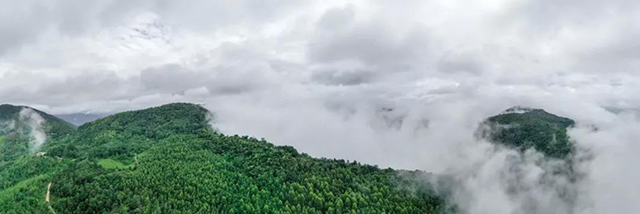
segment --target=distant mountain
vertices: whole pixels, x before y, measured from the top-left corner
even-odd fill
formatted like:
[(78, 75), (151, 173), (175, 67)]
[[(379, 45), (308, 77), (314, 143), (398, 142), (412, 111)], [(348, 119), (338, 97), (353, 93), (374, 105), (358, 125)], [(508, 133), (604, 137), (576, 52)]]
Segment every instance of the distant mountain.
[(108, 116), (110, 114), (101, 114), (81, 113), (76, 113), (72, 114), (61, 114), (55, 115), (55, 116), (64, 120), (76, 126), (80, 126), (86, 123)]
[(7, 161), (24, 154), (37, 152), (46, 141), (51, 138), (59, 138), (70, 134), (76, 130), (74, 126), (56, 117), (35, 109), (29, 107), (4, 104), (0, 106), (0, 161)]
[(0, 107), (0, 121), (8, 121), (20, 119), (20, 114), (25, 112), (32, 111), (37, 114), (44, 119), (45, 125), (50, 127), (48, 129), (48, 134), (66, 134), (75, 129), (73, 125), (57, 117), (44, 112), (37, 109), (25, 106), (18, 106), (7, 104), (2, 104)]
[(549, 157), (556, 158), (566, 158), (573, 153), (575, 149), (567, 134), (567, 129), (575, 124), (573, 120), (555, 115), (547, 112), (541, 109), (536, 109), (520, 107), (513, 107), (498, 115), (488, 118), (484, 123), (484, 125), (480, 131), (480, 135), (494, 142), (523, 151), (533, 148)]
[[(577, 168), (576, 161), (582, 161), (587, 160), (589, 155), (583, 155), (576, 159), (577, 148), (567, 133), (567, 129), (575, 125), (573, 120), (552, 114), (541, 109), (514, 107), (507, 110), (498, 115), (486, 119), (480, 129), (480, 136), (495, 144), (514, 149), (524, 155), (509, 156), (508, 161), (504, 161), (503, 166), (509, 172), (497, 176), (504, 188), (508, 190), (507, 195), (512, 198), (520, 198), (538, 194), (539, 189), (543, 191), (549, 191), (549, 197), (544, 200), (552, 200), (558, 204), (565, 204), (569, 207), (558, 206), (557, 213), (574, 213), (572, 205), (577, 203), (581, 194), (580, 186), (584, 179), (584, 174)], [(545, 207), (536, 200), (532, 200), (523, 207), (525, 213)], [(539, 170), (534, 178), (535, 184), (531, 187), (532, 177), (523, 173), (533, 164)], [(533, 153), (527, 153), (531, 151), (538, 151), (542, 156)], [(535, 154), (531, 156), (525, 154)]]

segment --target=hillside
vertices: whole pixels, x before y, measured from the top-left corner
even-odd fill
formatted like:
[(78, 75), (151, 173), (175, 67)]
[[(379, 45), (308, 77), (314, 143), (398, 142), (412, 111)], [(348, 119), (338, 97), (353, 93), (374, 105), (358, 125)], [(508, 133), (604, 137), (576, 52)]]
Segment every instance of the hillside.
[(26, 213), (42, 211), (36, 207), (45, 207), (39, 197), (29, 197), (37, 192), (38, 196), (44, 190), (44, 181), (53, 173), (61, 169), (61, 162), (48, 158), (35, 158), (35, 153), (41, 151), (44, 144), (68, 137), (75, 132), (75, 127), (53, 116), (33, 108), (22, 106), (0, 105), (0, 210), (9, 213)]
[[(212, 114), (198, 105), (177, 103), (148, 109), (120, 113), (87, 123), (75, 129), (60, 127), (52, 130), (68, 130), (51, 136), (40, 150), (47, 153), (42, 158), (26, 153), (0, 165), (0, 209), (13, 213), (44, 213), (48, 212), (67, 213), (236, 213), (454, 213), (456, 208), (448, 202), (448, 190), (435, 190), (425, 179), (438, 177), (422, 171), (401, 171), (341, 160), (310, 157), (289, 146), (275, 146), (269, 142), (248, 137), (230, 136), (216, 132), (209, 124)], [(552, 158), (566, 158), (574, 149), (565, 131), (575, 123), (571, 120), (554, 115), (540, 109), (513, 108), (487, 119), (480, 134), (493, 142), (522, 151), (533, 148)], [(43, 200), (50, 183), (50, 203)], [(51, 124), (69, 127), (67, 123), (47, 122)], [(5, 107), (5, 112), (16, 113), (16, 109)], [(45, 113), (39, 113), (44, 118), (51, 118)]]
[[(0, 188), (0, 210), (9, 210), (16, 213), (49, 212), (48, 204), (43, 201), (47, 183), (51, 182), (51, 208), (59, 213), (89, 212), (138, 213), (170, 213), (174, 212), (213, 213), (423, 213), (445, 213), (448, 209), (444, 199), (436, 194), (425, 182), (416, 182), (424, 172), (403, 172), (340, 160), (313, 158), (288, 146), (276, 146), (263, 140), (246, 137), (224, 135), (214, 131), (209, 124), (210, 112), (197, 105), (177, 103), (138, 111), (125, 112), (97, 120), (80, 126), (74, 134), (48, 142), (42, 149), (48, 153), (43, 158), (23, 156), (9, 168), (0, 169), (0, 177), (5, 182)], [(15, 172), (24, 172), (19, 176), (14, 176)]]
[(74, 132), (75, 128), (74, 126), (56, 117), (29, 107), (8, 105), (0, 105), (0, 162), (10, 160), (22, 155), (39, 151), (39, 147), (49, 138), (58, 138), (66, 136)]
[(484, 123), (485, 126), (480, 131), (481, 136), (487, 138), (493, 142), (522, 151), (532, 148), (542, 153), (547, 157), (564, 159), (571, 155), (575, 149), (567, 134), (567, 129), (575, 124), (573, 120), (555, 115), (547, 112), (541, 109), (535, 109), (519, 107), (513, 107), (505, 111), (501, 114), (488, 118)]
[(13, 120), (20, 120), (20, 114), (24, 109), (29, 109), (36, 113), (44, 119), (44, 129), (47, 134), (54, 137), (69, 134), (76, 128), (73, 125), (59, 118), (39, 110), (30, 107), (24, 106), (18, 106), (6, 104), (2, 104), (0, 107), (0, 121), (6, 122)]

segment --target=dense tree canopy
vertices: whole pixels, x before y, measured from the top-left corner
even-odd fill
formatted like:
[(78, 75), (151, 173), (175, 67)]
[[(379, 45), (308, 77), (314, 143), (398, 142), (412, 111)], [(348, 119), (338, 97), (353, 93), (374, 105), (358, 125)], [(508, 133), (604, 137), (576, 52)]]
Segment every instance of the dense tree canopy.
[(523, 151), (532, 148), (544, 154), (548, 157), (557, 158), (566, 158), (574, 152), (575, 148), (567, 134), (567, 128), (574, 126), (574, 121), (570, 119), (557, 116), (549, 113), (541, 109), (526, 109), (526, 112), (512, 112), (508, 110), (505, 113), (488, 118), (485, 123), (489, 129), (484, 129), (482, 134), (494, 142)]
[(45, 132), (48, 138), (55, 139), (65, 137), (74, 132), (75, 128), (74, 126), (56, 117), (34, 109), (23, 106), (4, 105), (0, 105), (0, 166), (7, 161), (14, 160), (21, 156), (29, 153), (30, 149), (27, 142), (31, 140), (31, 134), (30, 121), (20, 116), (20, 112), (27, 108), (38, 114), (44, 121), (40, 127), (42, 132)]
[[(247, 137), (223, 135), (212, 129), (207, 120), (212, 117), (207, 110), (197, 105), (177, 103), (144, 110), (121, 113), (83, 125), (72, 134), (50, 139), (42, 150), (47, 152), (44, 157), (25, 155), (0, 167), (0, 209), (11, 213), (48, 212), (52, 209), (59, 213), (297, 213), (445, 213), (454, 210), (427, 183), (417, 178), (428, 174), (419, 171), (408, 173), (342, 160), (313, 158), (288, 146), (276, 146), (263, 140)], [(44, 200), (48, 183), (51, 183), (51, 209)]]
[[(41, 150), (47, 154), (42, 156), (28, 152), (26, 145), (30, 138), (29, 133), (11, 124), (12, 129), (3, 128), (0, 133), (0, 211), (8, 213), (291, 213), (453, 213), (456, 209), (447, 202), (447, 191), (435, 191), (426, 178), (439, 177), (420, 171), (400, 171), (335, 159), (313, 158), (289, 146), (276, 146), (266, 141), (244, 136), (229, 136), (216, 132), (209, 123), (212, 116), (206, 109), (194, 104), (177, 103), (138, 111), (125, 112), (91, 122), (77, 128), (43, 112), (35, 110), (45, 119), (44, 128), (48, 141)], [(494, 142), (520, 150), (535, 149), (552, 158), (566, 159), (575, 150), (565, 130), (575, 124), (572, 120), (554, 115), (538, 109), (529, 109), (524, 112), (509, 111), (487, 119), (481, 134)], [(8, 121), (16, 121), (23, 107), (2, 105), (0, 109), (0, 122), (9, 128)], [(50, 197), (50, 203), (44, 200), (47, 193)]]

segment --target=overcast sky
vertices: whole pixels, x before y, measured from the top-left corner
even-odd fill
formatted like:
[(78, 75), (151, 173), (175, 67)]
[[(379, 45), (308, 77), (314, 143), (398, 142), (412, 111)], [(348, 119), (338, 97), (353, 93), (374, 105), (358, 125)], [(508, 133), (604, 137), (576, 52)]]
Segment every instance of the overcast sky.
[(478, 2), (460, 1), (280, 1), (192, 1), (188, 3), (157, 0), (135, 1), (81, 1), (25, 0), (0, 2), (0, 96), (3, 102), (33, 105), (54, 113), (109, 112), (140, 108), (173, 101), (205, 102), (212, 97), (240, 97), (272, 92), (274, 96), (289, 97), (303, 93), (329, 97), (353, 95), (360, 98), (413, 99), (429, 102), (450, 97), (478, 98), (483, 96), (513, 98), (516, 103), (542, 97), (564, 96), (605, 107), (620, 109), (638, 108), (640, 97), (636, 95), (640, 85), (640, 12), (637, 1), (625, 0), (601, 1), (556, 0), (552, 1), (496, 0)]
[[(469, 213), (523, 213), (522, 206), (533, 201), (542, 204), (539, 213), (563, 213), (568, 206), (578, 213), (631, 213), (638, 210), (640, 170), (628, 170), (637, 168), (638, 138), (640, 95), (640, 0), (497, 0), (475, 1), (439, 0), (417, 1), (288, 1), (254, 0), (219, 1), (119, 0), (94, 1), (46, 0), (0, 1), (0, 102), (29, 105), (54, 114), (85, 113), (110, 113), (181, 101), (201, 104), (215, 113), (214, 126), (225, 133), (263, 137), (276, 144), (287, 144), (315, 156), (350, 159), (372, 164), (442, 173), (451, 172), (470, 176), (462, 184), (460, 206)], [(535, 107), (575, 119), (580, 125), (569, 133), (579, 146), (594, 152), (595, 158), (580, 169), (587, 176), (578, 189), (584, 197), (574, 204), (557, 204), (551, 187), (532, 188), (518, 199), (509, 195), (502, 184), (506, 161), (511, 151), (496, 152), (472, 136), (480, 121), (514, 105)], [(537, 162), (522, 165), (534, 174), (544, 168)], [(536, 179), (522, 185), (526, 187), (537, 187)], [(586, 127), (593, 125), (601, 129), (596, 134)]]

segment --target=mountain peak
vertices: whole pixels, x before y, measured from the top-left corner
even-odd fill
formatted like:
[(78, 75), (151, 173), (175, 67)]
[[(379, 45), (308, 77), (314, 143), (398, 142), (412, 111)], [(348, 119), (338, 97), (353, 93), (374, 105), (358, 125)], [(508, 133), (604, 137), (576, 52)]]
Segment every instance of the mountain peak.
[(17, 106), (9, 104), (1, 104), (0, 107), (0, 120), (7, 119), (8, 119), (12, 116), (19, 114), (19, 112), (25, 107), (23, 106)]
[(506, 110), (501, 113), (486, 120), (484, 128), (480, 132), (482, 137), (486, 138), (495, 143), (514, 148), (523, 151), (530, 149), (534, 149), (544, 154), (549, 157), (558, 158), (566, 158), (575, 149), (567, 134), (567, 129), (575, 124), (573, 120), (552, 114), (542, 109), (536, 109), (520, 106), (516, 106)]
[(561, 126), (567, 128), (574, 125), (575, 123), (573, 120), (568, 118), (559, 116), (548, 112), (543, 109), (539, 109), (527, 107), (519, 106), (515, 106), (506, 110), (495, 116), (489, 118), (490, 121), (502, 124), (507, 124), (516, 122), (520, 122), (532, 120), (537, 120), (546, 122)]
[(45, 121), (50, 122), (57, 123), (61, 125), (73, 127), (73, 125), (59, 118), (37, 109), (29, 106), (16, 105), (8, 104), (1, 104), (0, 107), (0, 120), (9, 120), (17, 118), (19, 116), (20, 112), (24, 110), (24, 109), (28, 109), (32, 110), (44, 119)]
[(540, 109), (536, 109), (527, 107), (519, 106), (515, 106), (508, 109), (507, 109), (500, 114), (504, 114), (517, 113), (519, 114), (526, 113), (536, 110), (542, 110)]
[(164, 137), (173, 130), (180, 129), (198, 130), (204, 128), (211, 128), (208, 123), (211, 118), (211, 113), (200, 105), (188, 103), (172, 103), (164, 105), (145, 109), (124, 112), (112, 115), (87, 123), (78, 128), (85, 131), (85, 133), (97, 134), (109, 130), (118, 130), (122, 127), (138, 127), (131, 130), (136, 130), (134, 134), (142, 134), (150, 138)]

